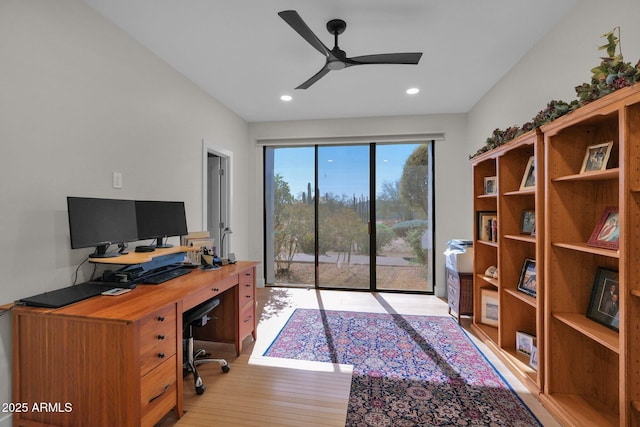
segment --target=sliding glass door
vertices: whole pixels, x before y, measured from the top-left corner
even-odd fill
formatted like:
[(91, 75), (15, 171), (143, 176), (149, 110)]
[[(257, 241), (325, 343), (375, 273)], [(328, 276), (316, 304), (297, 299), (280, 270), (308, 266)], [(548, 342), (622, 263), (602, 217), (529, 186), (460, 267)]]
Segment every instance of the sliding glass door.
[(325, 288), (433, 292), (433, 164), (432, 143), (422, 144), (393, 144), (339, 145), (304, 147), (265, 147), (265, 265), (267, 284)]

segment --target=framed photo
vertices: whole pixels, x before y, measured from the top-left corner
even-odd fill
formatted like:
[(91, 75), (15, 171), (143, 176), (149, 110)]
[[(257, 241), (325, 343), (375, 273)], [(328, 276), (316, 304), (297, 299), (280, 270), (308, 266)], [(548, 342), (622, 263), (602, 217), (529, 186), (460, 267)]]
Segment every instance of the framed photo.
[(607, 207), (603, 213), (598, 223), (592, 233), (586, 245), (617, 250), (619, 247), (619, 217), (618, 208), (612, 207)]
[(499, 305), (498, 292), (490, 289), (482, 288), (481, 291), (481, 323), (492, 326), (498, 326), (499, 314)]
[(619, 273), (616, 271), (598, 267), (594, 281), (589, 305), (587, 313), (587, 317), (614, 330), (618, 331), (619, 317)]
[(528, 161), (523, 177), (521, 181), (520, 190), (532, 189), (535, 188), (535, 160), (534, 156), (531, 156)]
[(496, 175), (491, 177), (485, 177), (484, 180), (484, 194), (487, 195), (493, 195), (497, 194), (497, 179)]
[(494, 211), (481, 211), (477, 213), (477, 239), (482, 241), (497, 242), (497, 213)]
[(605, 143), (588, 146), (581, 168), (580, 173), (604, 170), (606, 169), (613, 145), (613, 140)]
[(529, 365), (535, 370), (539, 369), (538, 368), (538, 353), (537, 346), (533, 346), (533, 347), (530, 358)]
[(528, 356), (531, 356), (536, 343), (536, 337), (527, 333), (520, 331), (516, 331), (516, 349), (518, 353), (524, 354)]
[(536, 261), (533, 259), (527, 258), (524, 263), (522, 269), (517, 289), (522, 292), (531, 296), (536, 297)]
[(526, 209), (528, 210), (523, 210), (521, 219), (520, 232), (522, 234), (535, 235), (535, 210), (530, 210)]

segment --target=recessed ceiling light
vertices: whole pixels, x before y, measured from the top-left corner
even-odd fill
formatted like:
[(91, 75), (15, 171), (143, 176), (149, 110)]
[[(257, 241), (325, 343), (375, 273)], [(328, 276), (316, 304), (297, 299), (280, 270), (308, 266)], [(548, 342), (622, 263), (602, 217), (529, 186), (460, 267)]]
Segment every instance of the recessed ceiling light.
[(292, 96), (288, 95), (283, 95), (279, 98), (283, 101), (288, 102), (292, 100)]
[(408, 88), (406, 92), (407, 94), (412, 95), (419, 93), (419, 88)]

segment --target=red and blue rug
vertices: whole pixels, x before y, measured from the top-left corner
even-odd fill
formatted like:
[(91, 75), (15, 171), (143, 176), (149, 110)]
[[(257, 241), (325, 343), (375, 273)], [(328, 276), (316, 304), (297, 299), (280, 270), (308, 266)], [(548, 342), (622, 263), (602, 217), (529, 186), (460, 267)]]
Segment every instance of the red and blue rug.
[(455, 321), (448, 317), (423, 316), (302, 309), (296, 309), (264, 355), (272, 357), (346, 364), (354, 365), (346, 426), (542, 426), (538, 420)]

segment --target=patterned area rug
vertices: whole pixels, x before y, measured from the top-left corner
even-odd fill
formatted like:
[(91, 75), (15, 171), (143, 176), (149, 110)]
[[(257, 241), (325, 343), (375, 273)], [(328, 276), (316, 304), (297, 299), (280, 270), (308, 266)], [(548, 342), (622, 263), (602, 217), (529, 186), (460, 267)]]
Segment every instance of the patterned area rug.
[(542, 426), (537, 419), (452, 318), (318, 310), (297, 308), (264, 355), (272, 357), (349, 364), (354, 366), (346, 426)]

